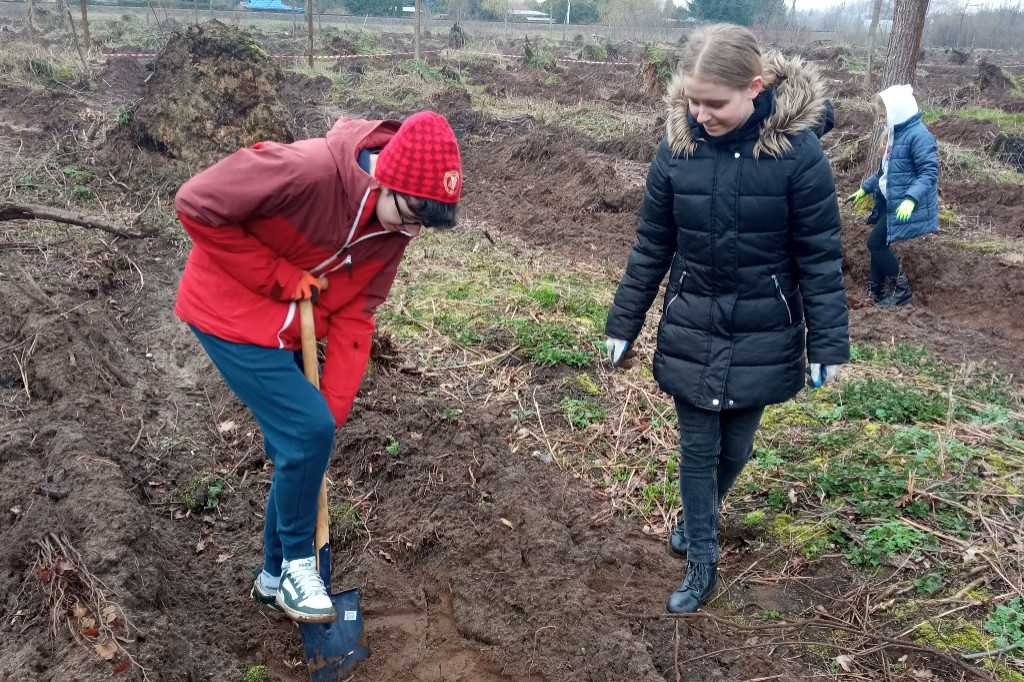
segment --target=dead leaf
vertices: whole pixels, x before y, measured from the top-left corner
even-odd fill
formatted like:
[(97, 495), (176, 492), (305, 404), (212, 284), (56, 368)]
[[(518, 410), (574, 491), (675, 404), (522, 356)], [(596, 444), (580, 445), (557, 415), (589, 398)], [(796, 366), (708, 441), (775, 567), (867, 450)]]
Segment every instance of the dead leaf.
[(219, 555), (216, 559), (216, 563), (219, 564), (223, 563), (229, 559), (233, 557), (233, 553), (227, 552)]
[(111, 674), (114, 675), (122, 673), (128, 670), (131, 666), (131, 662), (122, 662), (122, 663), (114, 667)]
[(236, 422), (232, 420), (225, 420), (227, 421), (220, 422), (217, 427), (219, 433), (224, 434), (228, 433), (234, 430), (237, 426)]
[(973, 547), (969, 547), (963, 551), (963, 559), (965, 563), (969, 563), (976, 560), (981, 551)]
[(91, 638), (99, 636), (99, 631), (94, 627), (89, 627), (83, 631), (83, 635)]
[(854, 658), (846, 655), (840, 655), (835, 657), (835, 662), (846, 672), (852, 672), (854, 668)]
[(112, 604), (108, 604), (108, 605), (104, 607), (101, 611), (101, 615), (107, 617), (112, 614), (116, 614), (118, 609), (116, 605)]
[(387, 561), (393, 563), (393, 557), (387, 552), (383, 550), (378, 550), (379, 554)]
[(916, 669), (911, 671), (911, 677), (914, 679), (927, 680), (931, 680), (934, 676), (932, 672), (927, 669)]
[(112, 641), (102, 643), (98, 643), (94, 647), (97, 653), (105, 660), (109, 661), (113, 659), (117, 651), (117, 644)]
[(514, 529), (514, 526), (512, 522), (507, 519), (503, 518), (500, 519), (500, 520), (502, 524), (506, 526), (510, 529)]
[(795, 490), (791, 488), (788, 492), (788, 497), (791, 504), (796, 504), (798, 500), (798, 496)]
[(208, 545), (212, 542), (212, 533), (208, 531), (205, 531), (196, 546), (196, 553), (200, 553), (204, 551)]
[(72, 612), (75, 617), (80, 619), (88, 614), (88, 609), (83, 605), (79, 602), (76, 601), (72, 608)]
[(84, 631), (95, 627), (96, 623), (95, 619), (91, 617), (84, 617), (80, 619), (80, 625)]

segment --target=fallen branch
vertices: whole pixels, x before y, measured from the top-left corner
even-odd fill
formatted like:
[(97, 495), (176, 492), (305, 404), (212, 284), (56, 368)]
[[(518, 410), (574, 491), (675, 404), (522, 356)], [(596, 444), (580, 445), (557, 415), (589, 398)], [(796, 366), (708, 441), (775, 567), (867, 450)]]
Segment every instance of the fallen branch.
[(27, 204), (0, 203), (0, 221), (23, 220), (46, 220), (96, 229), (120, 236), (132, 238), (142, 238), (144, 234), (109, 222), (100, 218), (52, 207)]

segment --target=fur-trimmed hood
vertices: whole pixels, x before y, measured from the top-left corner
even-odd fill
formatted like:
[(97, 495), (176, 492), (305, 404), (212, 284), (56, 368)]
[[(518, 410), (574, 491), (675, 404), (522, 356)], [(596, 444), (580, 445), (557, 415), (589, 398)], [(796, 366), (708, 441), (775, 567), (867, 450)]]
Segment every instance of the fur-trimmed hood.
[[(774, 108), (761, 125), (754, 151), (755, 159), (763, 153), (773, 157), (780, 157), (792, 148), (790, 137), (805, 130), (819, 128), (825, 113), (824, 86), (815, 67), (796, 57), (787, 57), (773, 51), (764, 54), (766, 89), (774, 92)], [(700, 140), (701, 128), (690, 114), (682, 74), (677, 71), (669, 84), (665, 98), (667, 109), (666, 135), (674, 154), (686, 156), (693, 154)]]

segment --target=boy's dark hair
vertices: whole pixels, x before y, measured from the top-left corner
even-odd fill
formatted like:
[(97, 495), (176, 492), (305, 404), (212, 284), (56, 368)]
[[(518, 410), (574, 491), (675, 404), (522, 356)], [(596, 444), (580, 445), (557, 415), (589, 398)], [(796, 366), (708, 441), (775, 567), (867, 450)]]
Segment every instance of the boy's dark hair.
[(450, 228), (456, 225), (457, 203), (444, 203), (433, 199), (404, 195), (408, 206), (422, 222), (425, 227), (442, 228)]

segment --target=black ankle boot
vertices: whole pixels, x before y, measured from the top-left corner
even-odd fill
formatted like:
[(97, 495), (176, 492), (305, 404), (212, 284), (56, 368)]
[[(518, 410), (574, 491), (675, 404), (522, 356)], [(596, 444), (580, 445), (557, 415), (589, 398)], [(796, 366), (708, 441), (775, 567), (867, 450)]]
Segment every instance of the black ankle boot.
[(896, 278), (888, 278), (887, 286), (891, 283), (892, 287), (888, 294), (876, 304), (880, 307), (898, 307), (906, 305), (911, 302), (913, 296), (906, 275), (901, 271)]
[(687, 557), (688, 542), (685, 536), (683, 520), (681, 516), (677, 524), (673, 529), (668, 541), (668, 550), (670, 555), (684, 559)]
[(700, 606), (712, 594), (717, 582), (717, 564), (705, 564), (693, 562), (689, 562), (686, 577), (680, 586), (669, 598), (666, 607), (669, 613), (695, 613)]
[(870, 281), (867, 289), (868, 297), (873, 304), (878, 304), (887, 294), (885, 281), (880, 282)]

